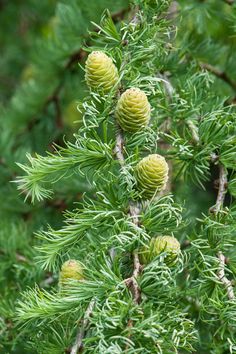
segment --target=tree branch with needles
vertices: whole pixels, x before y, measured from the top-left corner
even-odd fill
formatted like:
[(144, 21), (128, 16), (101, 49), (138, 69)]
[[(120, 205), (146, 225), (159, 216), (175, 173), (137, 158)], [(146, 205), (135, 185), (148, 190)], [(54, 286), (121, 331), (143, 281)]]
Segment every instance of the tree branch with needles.
[[(220, 164), (219, 167), (219, 187), (216, 201), (215, 205), (211, 208), (210, 207), (210, 212), (216, 215), (218, 214), (223, 206), (226, 193), (227, 193), (227, 170), (224, 166)], [(227, 294), (229, 300), (235, 300), (235, 296), (232, 284), (230, 280), (227, 277), (225, 273), (225, 269), (226, 259), (225, 255), (220, 251), (216, 254), (219, 260), (219, 267), (218, 271), (217, 276), (219, 280), (224, 286), (226, 288)]]
[[(141, 268), (138, 255), (135, 251), (133, 255), (134, 259), (134, 268), (133, 275), (129, 278), (125, 280), (126, 285), (130, 288), (133, 295), (134, 301), (137, 305), (141, 300), (141, 292), (138, 285), (136, 278), (137, 278), (140, 272)], [(75, 342), (69, 354), (77, 354), (82, 347), (82, 342), (85, 335), (86, 329), (89, 323), (89, 318), (92, 314), (95, 302), (92, 300), (87, 309), (81, 326), (78, 331)], [(121, 168), (124, 168), (125, 164), (125, 160), (123, 152), (124, 142), (123, 134), (121, 128), (117, 127), (116, 141), (114, 151), (116, 157), (120, 164)], [(131, 204), (130, 205), (130, 215), (135, 225), (138, 225), (138, 220), (137, 207)], [(132, 22), (133, 22), (135, 26), (138, 22), (137, 14), (132, 18)], [(112, 258), (115, 251), (112, 248), (110, 252)], [(132, 320), (129, 320), (129, 326), (133, 327), (132, 326)], [(122, 13), (122, 17), (123, 16), (126, 12)], [(138, 9), (136, 7), (135, 11)]]
[(76, 354), (82, 349), (83, 345), (83, 341), (86, 331), (87, 328), (89, 324), (89, 320), (92, 314), (95, 304), (95, 300), (93, 299), (89, 304), (85, 313), (84, 317), (81, 322), (81, 325), (78, 331), (75, 342), (70, 351), (70, 354)]
[(227, 74), (226, 72), (222, 71), (221, 71), (213, 66), (207, 63), (200, 63), (200, 67), (208, 71), (225, 82), (226, 83), (235, 91), (236, 91), (236, 82), (231, 79)]
[[(137, 278), (140, 273), (141, 269), (141, 265), (140, 264), (138, 255), (136, 251), (134, 251), (133, 256), (134, 268), (133, 273), (131, 277), (125, 280), (125, 284), (126, 284), (128, 288), (130, 288), (135, 303), (138, 304), (141, 302), (141, 290), (140, 290), (137, 282)], [(122, 132), (119, 126), (116, 136), (116, 143), (115, 147), (114, 152), (118, 161), (119, 161), (121, 168), (125, 168), (125, 160), (123, 152), (124, 142), (124, 140)], [(139, 225), (139, 221), (138, 216), (140, 212), (139, 208), (137, 205), (130, 202), (129, 209), (129, 213), (131, 217), (133, 223), (137, 226)]]
[[(216, 202), (214, 206), (210, 208), (210, 212), (216, 215), (218, 214), (223, 206), (226, 193), (227, 193), (227, 169), (221, 164), (219, 164), (219, 187)], [(226, 257), (224, 255), (220, 250), (217, 254), (219, 261), (219, 269), (217, 275), (220, 282), (225, 286), (229, 300), (235, 299), (233, 287), (230, 280), (226, 277), (225, 270)], [(190, 119), (187, 123), (189, 128), (192, 135), (193, 142), (196, 144), (200, 144), (200, 139), (198, 133), (198, 129)], [(219, 159), (214, 152), (211, 156), (211, 160), (214, 164)]]
[[(131, 276), (123, 281), (130, 290), (132, 294), (133, 300), (136, 305), (140, 304), (142, 299), (141, 290), (137, 281), (137, 279), (142, 270), (142, 268), (137, 251), (133, 251), (133, 272)], [(114, 151), (117, 159), (119, 161), (121, 168), (125, 168), (125, 160), (123, 152), (124, 140), (122, 132), (119, 126), (118, 128), (116, 138), (116, 143)], [(130, 202), (129, 209), (129, 214), (131, 218), (134, 225), (139, 226), (139, 220), (138, 216), (140, 212), (138, 205)], [(131, 332), (133, 325), (133, 320), (130, 318), (128, 321), (128, 326), (127, 326), (129, 334), (128, 333), (128, 338), (132, 337), (131, 336)], [(127, 343), (125, 351), (129, 349), (129, 344)]]

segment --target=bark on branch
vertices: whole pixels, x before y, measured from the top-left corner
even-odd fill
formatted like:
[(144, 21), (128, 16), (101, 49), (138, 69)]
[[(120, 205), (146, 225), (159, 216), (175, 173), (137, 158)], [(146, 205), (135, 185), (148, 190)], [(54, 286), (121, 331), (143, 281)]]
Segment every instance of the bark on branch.
[[(216, 215), (218, 214), (223, 206), (225, 197), (227, 190), (227, 172), (226, 168), (222, 165), (220, 163), (219, 168), (219, 187), (217, 196), (216, 203), (210, 210), (210, 212), (214, 213)], [(226, 289), (228, 298), (230, 300), (235, 300), (235, 296), (233, 287), (231, 282), (227, 277), (225, 273), (225, 269), (226, 257), (220, 250), (217, 254), (217, 255), (219, 262), (219, 268), (217, 274), (217, 276), (219, 280)]]
[(220, 210), (223, 206), (224, 201), (226, 192), (227, 192), (227, 171), (224, 167), (223, 165), (219, 165), (219, 187), (217, 196), (216, 203), (209, 211), (215, 214), (218, 214)]
[[(130, 289), (135, 303), (138, 304), (141, 302), (141, 291), (139, 287), (137, 282), (137, 278), (141, 270), (141, 266), (139, 260), (139, 258), (137, 252), (133, 253), (134, 268), (133, 273), (131, 277), (125, 280), (125, 283)], [(121, 166), (121, 168), (124, 168), (125, 164), (125, 160), (123, 152), (124, 142), (123, 135), (121, 130), (119, 127), (119, 129), (116, 136), (116, 143), (115, 147), (114, 152), (116, 155), (116, 157), (119, 162)], [(129, 213), (131, 217), (133, 223), (137, 226), (139, 225), (139, 221), (138, 216), (140, 212), (139, 207), (135, 204), (131, 202), (130, 201), (129, 209)]]
[(234, 300), (235, 298), (233, 287), (231, 281), (226, 277), (225, 272), (225, 268), (226, 258), (222, 252), (221, 251), (217, 254), (219, 261), (219, 267), (218, 274), (218, 278), (223, 285), (225, 286), (229, 300)]
[(141, 266), (137, 252), (134, 252), (133, 255), (134, 264), (134, 268), (133, 273), (131, 277), (125, 280), (125, 283), (127, 287), (131, 290), (134, 302), (137, 305), (139, 305), (141, 301), (141, 291), (138, 284), (137, 279), (138, 275), (139, 275), (141, 270)]
[(85, 335), (85, 333), (89, 323), (89, 318), (91, 317), (95, 303), (95, 300), (92, 300), (89, 304), (84, 316), (83, 321), (82, 319), (81, 325), (78, 331), (74, 344), (71, 349), (70, 354), (76, 354), (82, 349), (83, 343), (83, 339)]
[(123, 153), (124, 141), (122, 133), (119, 127), (118, 130), (116, 137), (116, 144), (114, 150), (114, 152), (121, 166), (124, 166), (125, 161)]

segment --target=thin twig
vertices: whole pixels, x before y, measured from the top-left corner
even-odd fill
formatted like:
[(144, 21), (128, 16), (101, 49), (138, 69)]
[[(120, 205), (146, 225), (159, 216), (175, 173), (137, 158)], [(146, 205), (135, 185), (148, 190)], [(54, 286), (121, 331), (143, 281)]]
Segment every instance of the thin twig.
[(191, 132), (193, 142), (197, 145), (199, 144), (200, 140), (198, 133), (198, 129), (196, 125), (194, 124), (192, 120), (187, 120), (186, 122)]
[(127, 287), (131, 290), (135, 304), (138, 305), (140, 304), (142, 299), (141, 295), (141, 291), (138, 284), (137, 279), (142, 269), (139, 259), (138, 253), (136, 252), (133, 253), (134, 266), (133, 273), (131, 277), (125, 280), (125, 283)]
[(223, 165), (219, 165), (219, 187), (216, 201), (215, 205), (211, 208), (210, 207), (210, 212), (215, 214), (219, 214), (218, 213), (222, 207), (224, 202), (226, 191), (227, 193), (227, 171)]
[[(141, 294), (141, 290), (137, 282), (137, 278), (140, 273), (142, 269), (139, 259), (138, 253), (135, 251), (133, 254), (133, 261), (134, 267), (132, 276), (128, 278), (124, 281), (126, 285), (130, 290), (132, 294), (134, 303), (138, 306), (141, 302), (142, 298)], [(124, 144), (124, 140), (122, 132), (120, 127), (116, 135), (116, 143), (114, 151), (116, 157), (120, 164), (121, 168), (125, 168), (125, 160), (123, 152)], [(132, 218), (132, 222), (137, 226), (139, 225), (139, 220), (138, 216), (140, 212), (138, 205), (130, 202), (129, 209), (129, 214)], [(132, 337), (131, 336), (131, 330), (133, 326), (133, 320), (129, 318), (128, 323), (128, 327), (129, 331), (128, 338)], [(129, 344), (127, 343), (125, 350), (125, 352), (129, 349)]]
[(158, 78), (162, 79), (162, 82), (165, 88), (165, 90), (168, 96), (169, 101), (171, 101), (175, 90), (174, 91), (174, 86), (173, 88), (172, 84), (168, 78), (167, 75), (159, 73), (157, 76)]
[[(141, 295), (141, 291), (137, 282), (137, 280), (136, 280), (139, 274), (142, 270), (142, 267), (139, 260), (138, 253), (136, 252), (133, 253), (134, 266), (133, 273), (131, 277), (125, 280), (125, 283), (128, 288), (130, 288), (133, 296), (134, 302), (137, 306), (138, 305), (140, 304), (142, 299)], [(133, 325), (133, 320), (130, 318), (128, 321), (128, 326), (127, 324), (128, 330), (128, 338), (132, 337), (131, 336), (132, 329)], [(127, 343), (125, 350), (126, 351), (127, 351), (130, 345)]]
[(226, 72), (221, 71), (213, 66), (207, 63), (200, 63), (200, 66), (201, 68), (206, 70), (213, 74), (217, 77), (221, 79), (233, 88), (234, 91), (236, 91), (236, 82), (232, 80), (231, 79), (226, 73)]
[(233, 287), (231, 281), (226, 277), (225, 272), (225, 264), (226, 258), (222, 252), (221, 251), (217, 254), (219, 261), (219, 267), (218, 274), (218, 278), (223, 285), (225, 286), (229, 300), (235, 300), (235, 297)]
[(28, 259), (24, 256), (19, 253), (16, 253), (16, 257), (17, 261), (24, 262), (28, 263)]
[(70, 354), (77, 354), (80, 349), (82, 348), (83, 344), (83, 339), (85, 335), (86, 330), (89, 323), (89, 318), (91, 317), (95, 304), (95, 300), (92, 300), (89, 304), (84, 316), (83, 320), (81, 321), (81, 325), (78, 331), (75, 342), (71, 349)]
[(122, 133), (120, 128), (118, 128), (118, 131), (116, 135), (116, 144), (114, 150), (114, 152), (121, 166), (124, 166), (125, 161), (123, 153), (124, 141)]
[[(134, 264), (134, 268), (133, 273), (131, 277), (125, 280), (125, 283), (131, 290), (134, 300), (135, 303), (138, 304), (141, 302), (141, 291), (136, 280), (141, 270), (139, 259), (137, 252), (133, 253)], [(125, 164), (125, 160), (123, 152), (124, 142), (123, 135), (121, 129), (118, 130), (116, 137), (116, 143), (114, 151), (116, 155), (116, 157), (119, 162), (121, 166), (121, 168), (124, 168)], [(132, 219), (132, 221), (137, 227), (139, 224), (139, 220), (138, 216), (140, 212), (138, 205), (131, 202), (130, 201), (129, 209), (129, 213)]]
[[(216, 203), (210, 210), (210, 212), (214, 213), (216, 215), (218, 214), (223, 206), (225, 197), (227, 190), (227, 170), (224, 166), (220, 164), (219, 167), (219, 187), (217, 196)], [(234, 300), (235, 298), (233, 287), (231, 281), (226, 277), (225, 272), (225, 268), (226, 258), (224, 254), (220, 251), (216, 254), (219, 260), (219, 267), (218, 271), (217, 276), (220, 282), (225, 286), (229, 300)]]
[[(169, 104), (171, 104), (173, 96), (175, 90), (167, 76), (167, 75), (159, 73), (158, 73), (157, 77), (161, 78), (168, 100)], [(165, 189), (160, 192), (159, 196), (165, 195), (171, 192), (172, 188), (172, 184), (171, 182), (172, 180), (173, 164), (171, 160), (167, 161), (169, 169), (168, 174), (169, 177), (167, 181)], [(161, 130), (163, 132), (165, 132), (169, 133), (169, 132), (171, 128), (171, 117), (167, 117), (167, 118), (162, 125)], [(160, 141), (159, 144), (160, 148), (165, 151), (169, 149), (170, 148), (170, 144), (164, 141)]]

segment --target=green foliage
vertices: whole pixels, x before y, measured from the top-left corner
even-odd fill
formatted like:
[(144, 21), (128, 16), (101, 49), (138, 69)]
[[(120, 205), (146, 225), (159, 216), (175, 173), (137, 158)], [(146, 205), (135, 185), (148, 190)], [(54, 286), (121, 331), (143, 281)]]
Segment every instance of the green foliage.
[[(0, 352), (8, 353), (31, 353), (32, 349), (25, 346), (25, 331), (19, 331), (15, 321), (15, 305), (19, 292), (37, 282), (41, 288), (47, 289), (55, 283), (56, 277), (51, 273), (42, 271), (34, 260), (37, 253), (33, 247), (40, 244), (33, 233), (40, 228), (44, 229), (49, 221), (52, 227), (59, 227), (63, 224), (59, 210), (70, 209), (75, 199), (79, 201), (83, 192), (93, 193), (93, 186), (87, 183), (85, 176), (78, 177), (71, 174), (72, 168), (67, 175), (67, 179), (57, 183), (55, 187), (57, 194), (56, 199), (32, 205), (28, 202), (24, 203), (24, 199), (27, 194), (25, 190), (21, 196), (12, 182), (20, 173), (20, 169), (16, 164), (16, 160), (20, 165), (26, 162), (26, 154), (43, 154), (47, 147), (52, 152), (51, 146), (55, 142), (62, 146), (65, 153), (66, 147), (63, 137), (66, 132), (69, 136), (76, 131), (76, 125), (70, 120), (79, 120), (81, 115), (76, 108), (77, 104), (76, 100), (85, 96), (83, 78), (77, 71), (77, 60), (83, 60), (83, 51), (81, 47), (87, 36), (87, 30), (91, 20), (98, 20), (105, 7), (109, 8), (111, 13), (124, 10), (127, 5), (125, 1), (116, 1), (111, 4), (107, 0), (96, 1), (96, 10), (85, 1), (77, 1), (60, 3), (54, 0), (44, 1), (27, 0), (23, 2), (1, 2), (0, 27), (1, 61), (0, 90), (0, 192), (2, 199), (0, 210), (1, 219), (0, 252), (1, 263), (0, 274), (2, 286), (0, 292)], [(93, 144), (91, 139), (85, 143), (88, 149), (96, 148), (96, 140)], [(99, 165), (99, 153), (94, 152), (93, 157), (95, 164)], [(82, 159), (87, 160), (88, 155), (84, 154)], [(79, 142), (74, 148), (76, 155)], [(71, 106), (74, 111), (71, 119)]]
[[(93, 31), (86, 34), (89, 19), (96, 21), (110, 2), (105, 0), (91, 4), (84, 0), (59, 4), (46, 39), (41, 39), (33, 55), (33, 76), (18, 88), (3, 116), (9, 118), (2, 134), (3, 160), (3, 190), (11, 192), (6, 198), (10, 205), (17, 199), (15, 210), (5, 208), (0, 242), (4, 260), (0, 273), (7, 285), (3, 296), (7, 297), (16, 281), (21, 292), (17, 305), (17, 322), (13, 321), (16, 297), (12, 295), (2, 304), (0, 328), (4, 332), (3, 348), (14, 348), (23, 336), (30, 351), (53, 353), (73, 352), (74, 344), (85, 353), (180, 353), (219, 354), (234, 353), (236, 346), (235, 306), (236, 302), (235, 282), (236, 278), (235, 235), (236, 218), (235, 195), (236, 146), (235, 142), (236, 124), (235, 98), (236, 92), (236, 74), (234, 65), (236, 8), (225, 1), (192, 1), (182, 0), (178, 2), (137, 0), (123, 19), (124, 13), (112, 17), (113, 9), (121, 10), (128, 5), (126, 1), (113, 2), (109, 10), (104, 11), (99, 25), (93, 24)], [(111, 57), (119, 72), (119, 86), (102, 95), (80, 85), (85, 76), (83, 70), (74, 68), (78, 60), (83, 69), (86, 52), (103, 51)], [(115, 112), (120, 95), (133, 86), (144, 91), (151, 106), (150, 124), (139, 132), (124, 132), (116, 121)], [(140, 160), (150, 154), (161, 154), (169, 163), (169, 180), (166, 189), (148, 201), (143, 200), (142, 195), (137, 189), (135, 168)], [(140, 267), (138, 252), (147, 246), (152, 237), (170, 235), (179, 240), (182, 249), (175, 264), (167, 265), (165, 251), (157, 254), (147, 265)], [(67, 131), (61, 122), (61, 108), (75, 101), (78, 107), (79, 130), (65, 142), (61, 135)], [(63, 288), (57, 284), (62, 263), (70, 259), (76, 259), (82, 264), (84, 280), (72, 280)], [(6, 186), (6, 182), (19, 171), (18, 166), (25, 174), (17, 178), (18, 187), (26, 197), (25, 207), (13, 186)], [(20, 332), (11, 344), (6, 323), (10, 319), (13, 334)], [(62, 205), (64, 224), (58, 216), (62, 214), (52, 203), (59, 198)], [(31, 223), (19, 221), (20, 213), (31, 218)], [(12, 227), (6, 222), (8, 215), (14, 216), (14, 223)], [(32, 231), (37, 229), (37, 240), (32, 240)], [(52, 151), (48, 146), (53, 140), (56, 148)], [(4, 243), (6, 233), (10, 233), (9, 243)], [(12, 163), (17, 156), (18, 168)], [(30, 196), (34, 206), (27, 204)], [(28, 163), (23, 157), (27, 151)]]

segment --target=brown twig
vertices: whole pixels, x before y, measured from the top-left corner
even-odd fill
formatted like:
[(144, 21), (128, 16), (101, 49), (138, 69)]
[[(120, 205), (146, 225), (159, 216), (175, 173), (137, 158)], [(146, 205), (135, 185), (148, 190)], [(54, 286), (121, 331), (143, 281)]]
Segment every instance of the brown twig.
[[(131, 277), (125, 280), (125, 284), (126, 284), (129, 289), (130, 287), (134, 300), (135, 304), (139, 304), (141, 300), (141, 290), (140, 290), (137, 282), (137, 278), (141, 270), (138, 254), (135, 251), (133, 254), (134, 264), (134, 268), (133, 273)], [(116, 136), (116, 143), (114, 151), (115, 155), (121, 166), (121, 168), (125, 168), (125, 160), (123, 152), (124, 142), (124, 140), (122, 132), (120, 128), (119, 129)], [(131, 202), (130, 201), (129, 209), (129, 213), (131, 217), (133, 223), (137, 226), (139, 225), (139, 221), (138, 216), (140, 212), (138, 205)]]
[(236, 82), (231, 79), (226, 73), (226, 72), (221, 71), (213, 66), (207, 63), (200, 63), (200, 66), (201, 68), (206, 70), (213, 74), (217, 77), (221, 79), (229, 85), (231, 86), (234, 91), (236, 91)]
[[(141, 290), (138, 284), (137, 279), (142, 269), (137, 251), (133, 251), (133, 273), (131, 277), (127, 278), (124, 282), (130, 290), (132, 294), (133, 300), (136, 305), (140, 304), (142, 299)], [(119, 162), (122, 169), (125, 168), (125, 160), (123, 151), (124, 145), (124, 140), (122, 131), (120, 127), (118, 127), (116, 138), (116, 142), (114, 150), (116, 157)], [(131, 218), (134, 225), (139, 226), (139, 216), (140, 210), (137, 204), (130, 202), (129, 205), (129, 214)], [(130, 318), (128, 321), (128, 338), (132, 337), (131, 336), (131, 332), (133, 325), (133, 320)], [(129, 344), (128, 342), (125, 349), (125, 353), (129, 349)]]
[[(133, 253), (134, 266), (133, 273), (131, 277), (125, 280), (125, 283), (127, 287), (131, 290), (133, 298), (135, 304), (138, 305), (140, 304), (142, 299), (141, 295), (141, 291), (138, 284), (137, 279), (137, 278), (140, 273), (142, 269), (142, 267), (139, 260), (138, 253), (136, 252)], [(128, 321), (128, 326), (127, 324), (128, 330), (128, 338), (132, 337), (131, 336), (132, 329), (133, 325), (133, 320), (130, 318)], [(129, 347), (129, 343), (127, 343), (125, 350), (126, 351), (127, 351)]]
[(75, 342), (70, 351), (70, 354), (76, 354), (82, 349), (83, 343), (83, 339), (85, 335), (85, 333), (89, 323), (89, 318), (91, 317), (95, 304), (95, 300), (92, 300), (89, 304), (85, 313), (83, 320), (81, 321), (81, 325), (77, 334)]
[(27, 258), (21, 254), (17, 252), (16, 255), (16, 260), (20, 262), (28, 263), (29, 262)]
[(210, 208), (210, 212), (215, 214), (216, 215), (218, 214), (223, 205), (225, 197), (225, 195), (227, 191), (227, 171), (224, 167), (223, 165), (219, 165), (219, 187), (216, 202), (214, 206)]
[(116, 142), (114, 150), (115, 156), (116, 154), (117, 159), (122, 167), (124, 166), (125, 161), (123, 153), (124, 142), (123, 135), (120, 128), (119, 127), (116, 136)]
[[(162, 83), (163, 83), (168, 100), (169, 103), (171, 104), (174, 92), (174, 88), (172, 85), (166, 74), (158, 73), (157, 77), (162, 79)], [(173, 167), (172, 161), (168, 160), (170, 161), (167, 161), (169, 169), (168, 175), (169, 177), (167, 181), (165, 189), (161, 191), (159, 195), (165, 195), (171, 192), (172, 188), (172, 182), (171, 184), (172, 179)], [(167, 117), (167, 118), (162, 125), (161, 130), (162, 132), (166, 132), (167, 133), (170, 131), (171, 127), (171, 117)], [(159, 144), (160, 148), (165, 151), (169, 149), (170, 148), (170, 144), (164, 141), (160, 141)]]
[(217, 254), (219, 261), (219, 267), (218, 274), (218, 278), (223, 285), (225, 286), (229, 300), (235, 300), (235, 296), (232, 284), (230, 280), (226, 277), (225, 272), (225, 268), (226, 258), (222, 252), (221, 251)]
[(192, 137), (192, 139), (195, 145), (198, 145), (200, 141), (200, 139), (198, 133), (198, 129), (196, 125), (194, 124), (192, 120), (187, 120), (186, 123), (188, 126), (190, 130)]
[[(136, 305), (140, 304), (142, 299), (141, 290), (137, 281), (137, 279), (142, 269), (137, 251), (133, 251), (133, 273), (131, 277), (127, 278), (124, 282), (130, 290), (132, 294), (133, 300)], [(119, 126), (116, 136), (116, 144), (114, 150), (116, 157), (119, 162), (122, 169), (125, 168), (125, 160), (123, 152), (124, 144), (124, 140), (123, 136), (122, 131)], [(137, 204), (130, 202), (129, 205), (129, 214), (131, 218), (134, 225), (139, 226), (139, 216), (140, 210)], [(128, 321), (128, 338), (130, 338), (133, 325), (133, 320), (130, 318)], [(125, 353), (129, 349), (129, 344), (128, 342), (125, 349)]]
[(125, 280), (125, 283), (128, 288), (130, 288), (131, 292), (133, 296), (134, 302), (137, 306), (138, 305), (140, 304), (142, 299), (141, 295), (141, 291), (138, 284), (137, 279), (140, 273), (142, 268), (140, 263), (138, 253), (136, 252), (133, 253), (134, 266), (133, 273), (131, 277)]
[[(219, 187), (217, 196), (216, 203), (211, 209), (210, 207), (210, 212), (215, 214), (216, 215), (218, 214), (223, 206), (225, 197), (227, 190), (227, 170), (224, 166), (220, 164), (219, 167)], [(229, 300), (234, 300), (235, 298), (233, 287), (231, 281), (226, 277), (225, 272), (225, 268), (226, 258), (220, 250), (217, 254), (217, 256), (219, 260), (219, 268), (217, 274), (217, 276), (220, 282), (225, 286)]]

